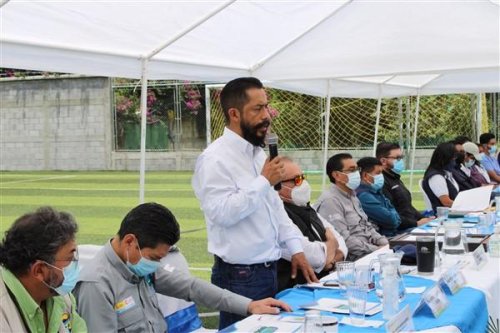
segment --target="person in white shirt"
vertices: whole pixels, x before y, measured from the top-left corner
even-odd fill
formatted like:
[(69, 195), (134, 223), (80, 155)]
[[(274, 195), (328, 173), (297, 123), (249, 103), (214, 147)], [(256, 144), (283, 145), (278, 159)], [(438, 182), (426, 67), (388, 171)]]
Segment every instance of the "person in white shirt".
[[(193, 189), (204, 213), (207, 227), (208, 249), (214, 256), (214, 265), (212, 271), (212, 283), (241, 295), (254, 299), (259, 299), (274, 296), (277, 290), (276, 262), (281, 256), (281, 248), (287, 248), (291, 255), (292, 268), (291, 273), (293, 279), (300, 268), (307, 281), (318, 281), (304, 254), (301, 242), (302, 236), (293, 225), (284, 208), (283, 204), (273, 186), (283, 180), (284, 166), (279, 156), (269, 161), (263, 149), (266, 135), (271, 123), (266, 93), (261, 82), (255, 78), (238, 78), (227, 83), (220, 94), (220, 99), (226, 122), (223, 135), (212, 143), (198, 158), (192, 182)], [(226, 312), (221, 312), (218, 328), (222, 329), (243, 318)]]
[[(282, 182), (282, 187), (279, 194), (284, 203), (285, 209), (292, 221), (304, 236), (302, 240), (305, 256), (315, 271), (318, 278), (325, 276), (334, 268), (335, 262), (342, 261), (347, 257), (348, 251), (344, 240), (334, 227), (323, 218), (310, 206), (311, 188), (302, 171), (299, 165), (295, 163), (289, 158), (283, 157), (285, 169), (284, 179)], [(282, 257), (278, 262), (278, 290), (290, 288), (297, 284), (301, 284), (305, 283), (304, 277), (299, 273), (295, 279), (291, 279), (290, 274), (290, 263), (291, 255), (287, 250), (283, 250)]]
[(454, 144), (450, 142), (446, 142), (438, 145), (434, 151), (429, 165), (424, 174), (424, 178), (422, 184), (423, 188), (429, 199), (435, 213), (437, 207), (440, 206), (451, 207), (459, 191), (459, 186), (452, 174), (452, 170), (456, 167), (456, 154)]

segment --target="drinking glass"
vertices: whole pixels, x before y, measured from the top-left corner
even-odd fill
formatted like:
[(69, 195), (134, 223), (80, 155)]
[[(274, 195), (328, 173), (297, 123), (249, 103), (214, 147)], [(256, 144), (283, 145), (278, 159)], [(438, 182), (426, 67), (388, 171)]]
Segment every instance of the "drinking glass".
[(354, 284), (355, 280), (355, 263), (353, 262), (346, 261), (336, 262), (336, 268), (338, 279), (338, 281), (341, 287), (341, 289), (345, 290), (350, 286)]
[(323, 333), (323, 326), (321, 314), (319, 310), (308, 310), (305, 314), (305, 319), (303, 328), (303, 332), (306, 333)]
[(366, 310), (367, 294), (368, 293), (366, 289), (358, 286), (349, 286), (347, 289), (347, 294), (349, 309), (350, 320), (353, 325), (359, 325), (364, 323)]
[(440, 221), (444, 221), (448, 219), (449, 211), (449, 207), (437, 207), (436, 209), (437, 213), (437, 217)]
[(367, 265), (366, 265), (356, 265), (355, 268), (355, 285), (361, 287), (368, 289), (374, 288), (373, 287), (372, 273), (371, 266)]

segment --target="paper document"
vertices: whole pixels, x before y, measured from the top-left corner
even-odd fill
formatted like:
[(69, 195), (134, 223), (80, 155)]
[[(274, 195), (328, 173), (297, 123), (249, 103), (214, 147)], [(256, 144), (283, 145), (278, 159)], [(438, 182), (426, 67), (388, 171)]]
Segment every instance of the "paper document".
[(452, 205), (450, 213), (472, 212), (483, 211), (489, 207), (491, 193), (493, 188), (492, 184), (491, 186), (483, 186), (476, 188), (459, 192)]
[(303, 316), (299, 322), (292, 322), (289, 317), (285, 317), (274, 315), (253, 315), (235, 324), (236, 330), (235, 332), (269, 333), (288, 332), (296, 332), (300, 331), (303, 324)]
[[(299, 307), (306, 309), (311, 309), (331, 312), (345, 314), (349, 314), (349, 309), (348, 300), (344, 299), (322, 298), (315, 302), (302, 305)], [(382, 311), (382, 303), (366, 302), (366, 315), (373, 315), (381, 311)]]

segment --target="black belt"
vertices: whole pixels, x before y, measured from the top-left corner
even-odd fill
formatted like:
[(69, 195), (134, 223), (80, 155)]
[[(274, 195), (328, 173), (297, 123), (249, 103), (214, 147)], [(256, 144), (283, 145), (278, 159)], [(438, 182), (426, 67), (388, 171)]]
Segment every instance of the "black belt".
[(240, 266), (259, 267), (270, 268), (275, 267), (277, 262), (275, 261), (270, 261), (262, 263), (250, 264), (231, 264), (226, 262), (222, 259), (216, 255), (214, 255), (214, 259), (216, 264), (222, 264), (230, 266)]

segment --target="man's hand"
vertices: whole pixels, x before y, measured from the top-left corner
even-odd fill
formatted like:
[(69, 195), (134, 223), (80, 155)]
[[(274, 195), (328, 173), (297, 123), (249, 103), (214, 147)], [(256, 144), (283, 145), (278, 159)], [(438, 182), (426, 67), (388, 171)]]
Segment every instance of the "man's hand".
[(291, 278), (294, 279), (296, 278), (298, 268), (301, 270), (307, 283), (319, 282), (316, 276), (314, 271), (308, 262), (303, 252), (300, 252), (292, 256), (291, 261)]
[(435, 219), (435, 217), (434, 216), (430, 216), (432, 217), (423, 218), (417, 221), (417, 226), (421, 226), (426, 224), (431, 221)]
[(282, 161), (280, 156), (277, 156), (271, 160), (267, 159), (263, 167), (261, 174), (263, 176), (269, 181), (269, 183), (273, 186), (282, 181), (285, 172), (284, 165), (283, 161)]
[(251, 302), (248, 307), (248, 313), (253, 314), (277, 314), (280, 312), (280, 308), (287, 312), (291, 312), (292, 310), (289, 305), (281, 301), (277, 300), (273, 298), (267, 298), (260, 300)]
[(339, 246), (338, 242), (334, 235), (331, 231), (330, 229), (326, 229), (325, 235), (326, 237), (325, 246), (326, 244), (326, 256), (324, 270), (328, 271), (333, 269), (333, 262), (335, 258), (337, 250), (338, 250)]

